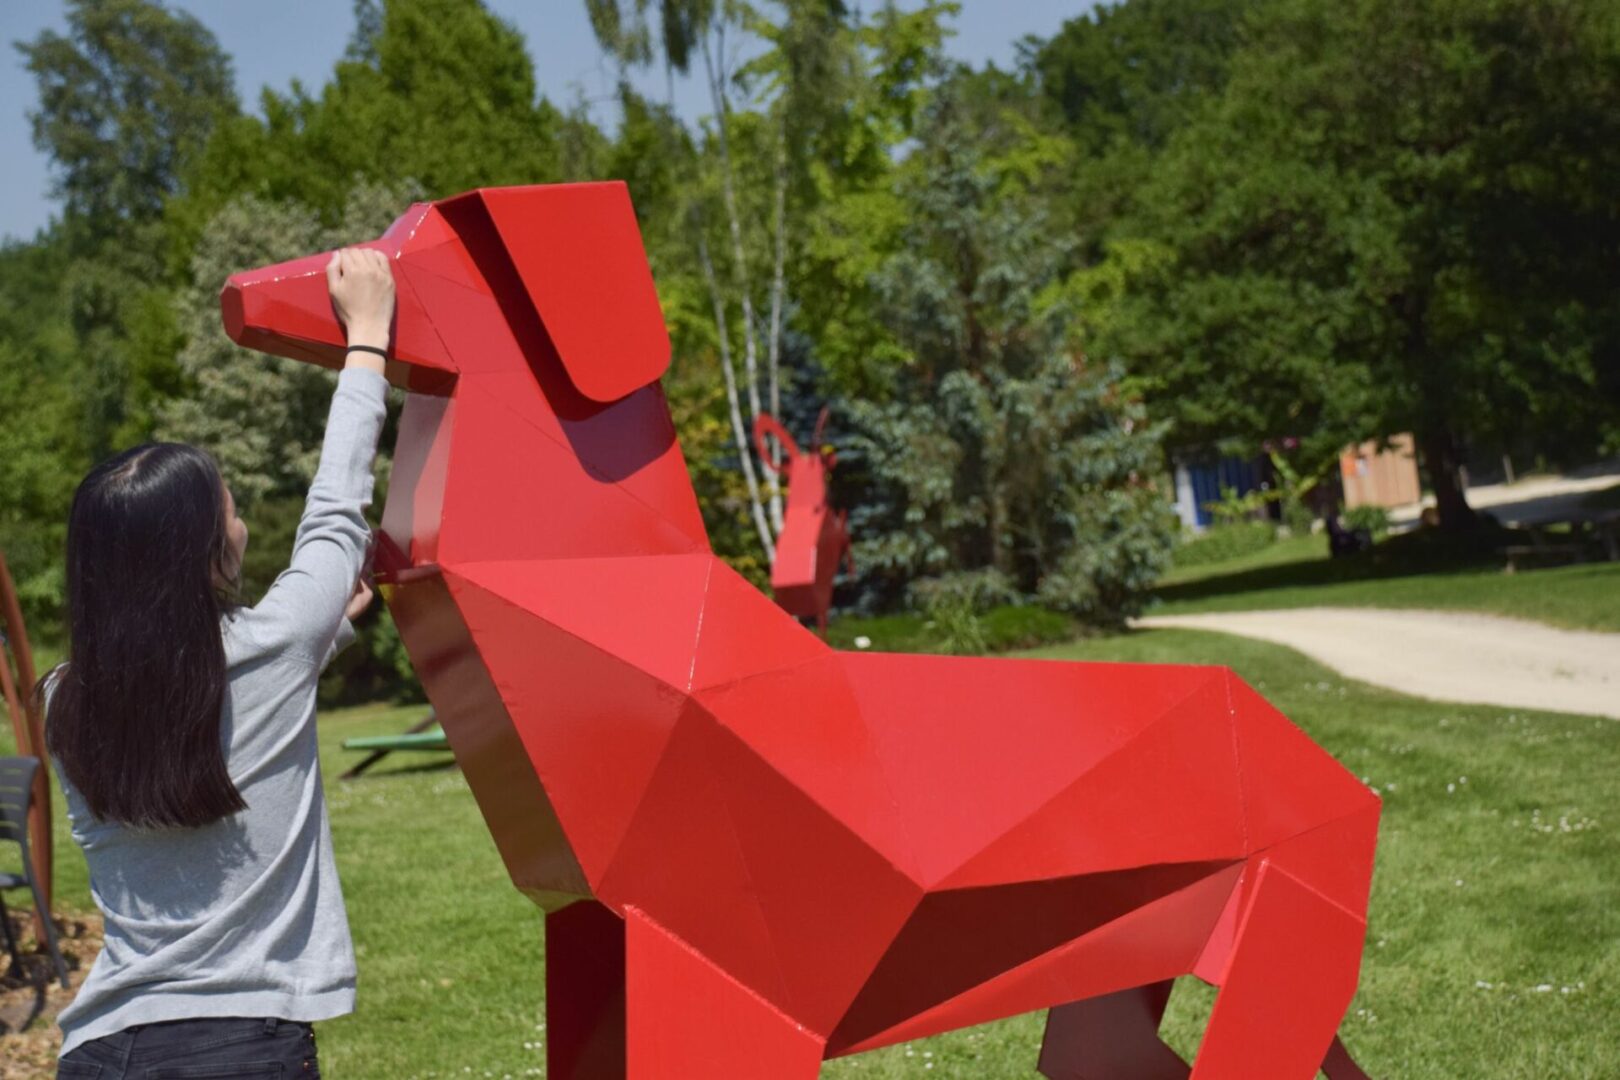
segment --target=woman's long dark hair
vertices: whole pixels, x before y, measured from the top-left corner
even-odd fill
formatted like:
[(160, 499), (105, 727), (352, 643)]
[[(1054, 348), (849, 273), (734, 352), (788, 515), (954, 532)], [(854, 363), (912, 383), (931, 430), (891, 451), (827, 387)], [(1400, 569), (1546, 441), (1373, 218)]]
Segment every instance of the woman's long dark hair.
[(183, 444), (152, 443), (126, 451), (95, 467), (80, 484), (72, 502), (67, 541), (68, 660), (52, 677), (47, 737), (50, 750), (97, 819), (146, 827), (201, 826), (243, 809), (246, 805), (228, 773), (222, 741), (222, 711), (226, 688), (226, 663), (220, 621), (234, 600), (219, 582), (234, 580), (224, 517), (224, 489), (217, 466), (206, 452)]

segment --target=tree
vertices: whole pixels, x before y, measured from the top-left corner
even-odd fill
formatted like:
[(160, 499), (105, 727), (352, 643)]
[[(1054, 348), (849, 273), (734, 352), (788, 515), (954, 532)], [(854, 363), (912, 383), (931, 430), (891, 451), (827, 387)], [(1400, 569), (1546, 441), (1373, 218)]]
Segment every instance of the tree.
[(1140, 405), (1121, 392), (1116, 370), (1092, 363), (1074, 347), (1074, 317), (1060, 288), (1074, 251), (1059, 239), (1042, 193), (1062, 155), (1042, 164), (1030, 162), (1020, 120), (997, 101), (998, 80), (958, 76), (942, 89), (930, 108), (899, 190), (909, 212), (899, 249), (875, 275), (881, 318), (909, 356), (888, 400), (850, 402), (852, 481), (863, 486), (856, 510), (857, 559), (891, 595), (920, 577), (972, 575), (981, 594), (987, 572), (1013, 596), (1031, 598), (1102, 624), (1118, 625), (1167, 561), (1172, 519), (1158, 480), (1162, 429), (1149, 423)]
[(1170, 138), (1133, 208), (1107, 237), (1121, 284), (1109, 326), (1095, 335), (1094, 348), (1126, 359), (1185, 438), (1305, 436), (1320, 455), (1360, 439), (1414, 430), (1443, 526), (1462, 529), (1474, 522), (1458, 477), (1464, 441), (1534, 434), (1546, 447), (1589, 452), (1612, 423), (1620, 282), (1620, 211), (1605, 180), (1620, 170), (1620, 43), (1613, 7), (1588, 0), (1451, 0), (1415, 5), (1389, 0), (1284, 0), (1251, 25), (1224, 92)]
[(1084, 152), (1097, 155), (1119, 142), (1158, 148), (1202, 106), (1206, 98), (1224, 88), (1231, 55), (1239, 43), (1244, 17), (1257, 6), (1254, 0), (1116, 0), (1068, 21), (1053, 38), (1026, 52), (1026, 63), (1039, 80), (1041, 94), (1055, 107)]
[[(931, 0), (918, 12), (903, 15), (887, 4), (870, 24), (853, 17), (840, 0), (780, 0), (770, 18), (746, 3), (705, 0), (659, 0), (654, 34), (652, 0), (586, 0), (593, 27), (603, 47), (624, 67), (651, 64), (656, 56), (673, 73), (700, 61), (713, 110), (699, 136), (690, 140), (700, 149), (697, 189), (683, 207), (701, 280), (708, 295), (733, 440), (756, 533), (768, 560), (782, 524), (782, 498), (773, 462), (756, 462), (750, 430), (754, 416), (783, 411), (783, 344), (792, 300), (790, 265), (807, 218), (852, 175), (881, 175), (894, 144), (882, 110), (909, 107), (911, 93), (930, 68), (887, 66), (883, 46), (900, 36), (893, 28), (928, 25), (937, 52), (940, 22), (956, 5)], [(734, 71), (730, 40), (749, 35), (762, 47), (759, 55)], [(768, 284), (761, 286), (761, 265), (770, 266)]]
[(60, 280), (71, 260), (61, 237), (45, 232), (33, 242), (0, 245), (0, 399), (7, 411), (0, 425), (0, 538), (34, 636), (48, 638), (63, 595), (64, 578), (61, 560), (69, 498), (87, 463), (77, 391), (81, 383), (72, 331), (60, 304)]
[(16, 44), (39, 87), (39, 107), (30, 113), (35, 143), (55, 164), (54, 193), (62, 200), (61, 239), (72, 258), (62, 274), (64, 307), (68, 311), (83, 381), (77, 391), (88, 450), (94, 458), (147, 434), (157, 402), (177, 389), (173, 354), (177, 341), (172, 321), (161, 221), (164, 205), (182, 188), (184, 176), (218, 122), (237, 108), (228, 61), (212, 36), (197, 20), (150, 0), (73, 0), (68, 7), (68, 35), (45, 31), (31, 42)]
[(335, 377), (330, 371), (305, 363), (260, 354), (235, 345), (225, 334), (219, 311), (219, 285), (232, 273), (376, 238), (420, 193), (408, 182), (402, 185), (361, 184), (352, 192), (337, 226), (327, 227), (313, 210), (293, 203), (273, 203), (251, 195), (243, 196), (223, 209), (207, 227), (193, 257), (191, 284), (178, 299), (179, 319), (187, 341), (177, 360), (194, 390), (164, 406), (157, 432), (159, 438), (194, 443), (212, 452), (244, 512), (265, 498), (302, 497), (313, 477)]
[[(252, 603), (285, 565), (308, 486), (313, 479), (336, 374), (305, 363), (260, 354), (238, 347), (227, 338), (219, 314), (218, 285), (231, 273), (375, 238), (420, 192), (410, 185), (361, 184), (352, 191), (337, 224), (328, 227), (311, 208), (244, 196), (225, 207), (205, 229), (193, 257), (192, 284), (178, 297), (178, 319), (187, 339), (178, 359), (192, 392), (165, 403), (160, 413), (157, 437), (200, 445), (214, 455), (253, 534), (243, 569), (244, 597)], [(414, 692), (410, 666), (390, 618), (380, 613), (361, 623), (358, 646), (336, 662), (322, 689), (327, 700)], [(385, 437), (378, 461), (379, 504), (385, 499), (392, 440)]]
[(520, 33), (481, 4), (447, 0), (360, 0), (356, 36), (327, 83), (313, 91), (296, 83), (286, 95), (266, 90), (261, 101), (263, 116), (242, 114), (219, 126), (187, 180), (187, 194), (169, 209), (174, 258), (187, 261), (204, 227), (233, 199), (247, 192), (276, 202), (289, 200), (316, 211), (327, 224), (335, 223), (357, 178), (385, 185), (409, 178), (430, 198), (443, 198), (474, 187), (592, 178), (591, 160), (606, 151), (605, 140), (584, 116), (566, 114), (538, 95), (532, 62)]
[(125, 226), (158, 218), (165, 200), (179, 190), (185, 170), (206, 141), (216, 121), (236, 107), (230, 64), (210, 32), (188, 13), (171, 11), (153, 0), (69, 0), (67, 36), (44, 30), (33, 42), (16, 43), (39, 87), (40, 104), (30, 115), (36, 147), (50, 156), (58, 171), (53, 189), (80, 242), (97, 251), (108, 235)]

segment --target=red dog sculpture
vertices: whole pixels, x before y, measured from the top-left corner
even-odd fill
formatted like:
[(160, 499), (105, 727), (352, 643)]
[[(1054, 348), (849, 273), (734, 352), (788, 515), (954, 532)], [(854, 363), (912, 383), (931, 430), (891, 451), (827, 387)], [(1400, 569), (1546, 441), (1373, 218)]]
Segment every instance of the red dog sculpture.
[[(546, 910), (550, 1077), (709, 1080), (813, 1078), (822, 1059), (1054, 1005), (1040, 1065), (1047, 1077), (1131, 1080), (1188, 1074), (1155, 1033), (1170, 980), (1190, 972), (1221, 988), (1191, 1074), (1197, 1080), (1310, 1080), (1325, 1057), (1334, 1080), (1357, 1076), (1334, 1035), (1356, 987), (1380, 804), (1372, 793), (1227, 669), (835, 652), (712, 555), (658, 380), (670, 358), (665, 326), (626, 188), (616, 183), (484, 190), (411, 208), (374, 246), (393, 257), (399, 299), (391, 379), (411, 392), (401, 420), (379, 558), (391, 611), (516, 884)], [(261, 350), (335, 366), (343, 351), (318, 256), (232, 277), (221, 299), (230, 336)]]
[(771, 571), (771, 584), (777, 604), (796, 617), (814, 618), (819, 632), (825, 637), (834, 581), (840, 561), (853, 573), (853, 561), (845, 511), (834, 511), (829, 503), (828, 478), (837, 460), (830, 451), (822, 451), (821, 436), (829, 413), (824, 407), (818, 418), (809, 453), (802, 452), (786, 429), (773, 415), (757, 415), (753, 429), (759, 457), (767, 469), (774, 466), (767, 440), (774, 437), (785, 456), (779, 469), (788, 483), (788, 501)]

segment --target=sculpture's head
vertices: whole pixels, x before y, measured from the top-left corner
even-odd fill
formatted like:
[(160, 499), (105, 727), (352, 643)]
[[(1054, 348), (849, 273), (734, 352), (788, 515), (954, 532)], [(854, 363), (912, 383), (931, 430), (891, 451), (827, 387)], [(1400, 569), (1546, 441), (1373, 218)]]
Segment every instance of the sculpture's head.
[[(486, 189), (412, 207), (370, 246), (389, 256), (398, 296), (388, 378), (413, 393), (401, 416), (377, 565), (387, 574), (442, 560), (602, 554), (671, 534), (670, 546), (707, 549), (706, 534), (658, 381), (670, 362), (670, 343), (628, 192), (621, 182)], [(225, 327), (235, 342), (254, 349), (331, 367), (342, 365), (344, 337), (328, 296), (324, 269), (327, 252), (230, 277), (221, 298)]]
[[(452, 340), (443, 332), (450, 322), (468, 318), (459, 296), (494, 297), (527, 360), (542, 381), (551, 376), (597, 405), (613, 402), (658, 379), (669, 365), (670, 344), (629, 195), (621, 182), (482, 189), (437, 202), (413, 204), (378, 240), (362, 245), (382, 251), (394, 262), (397, 304), (388, 379), (401, 388), (435, 394), (448, 394), (458, 378), (500, 368), (499, 343)], [(319, 253), (230, 277), (220, 299), (227, 333), (239, 345), (332, 368), (342, 365), (344, 336), (328, 297), (324, 268), (330, 253)]]
[[(837, 461), (832, 449), (822, 446), (822, 437), (829, 413), (823, 408), (816, 423), (809, 451), (801, 450), (791, 435), (775, 416), (761, 413), (755, 419), (754, 434), (759, 458), (766, 468), (778, 470), (789, 485), (789, 506), (820, 516), (828, 511), (828, 476)], [(777, 443), (779, 453), (773, 454), (770, 447), (772, 439)]]

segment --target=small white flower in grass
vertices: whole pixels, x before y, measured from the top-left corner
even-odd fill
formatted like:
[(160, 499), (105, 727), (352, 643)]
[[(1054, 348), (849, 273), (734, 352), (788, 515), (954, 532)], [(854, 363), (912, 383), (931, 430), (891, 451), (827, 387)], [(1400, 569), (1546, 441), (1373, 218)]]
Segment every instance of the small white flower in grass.
[(855, 647), (858, 649), (866, 649), (870, 648), (872, 643), (870, 637), (863, 635), (859, 635), (854, 640)]
[(1536, 993), (1543, 993), (1550, 992), (1555, 988), (1550, 984), (1543, 983), (1538, 985), (1534, 988)]

